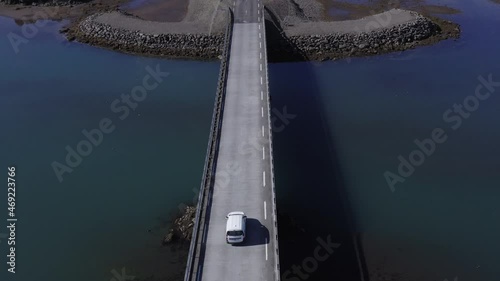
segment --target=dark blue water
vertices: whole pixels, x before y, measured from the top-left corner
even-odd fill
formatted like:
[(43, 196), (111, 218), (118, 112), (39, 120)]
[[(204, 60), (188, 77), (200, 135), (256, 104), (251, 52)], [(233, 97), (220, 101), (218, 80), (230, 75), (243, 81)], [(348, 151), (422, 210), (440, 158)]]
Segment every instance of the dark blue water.
[[(170, 277), (183, 274), (179, 269), (185, 265), (184, 258), (176, 248), (161, 247), (161, 240), (167, 229), (170, 216), (182, 202), (191, 202), (196, 195), (192, 190), (199, 187), (207, 143), (219, 67), (219, 63), (173, 61), (129, 56), (76, 43), (64, 44), (57, 34), (58, 23), (50, 23), (25, 44), (19, 45), (19, 54), (15, 53), (5, 35), (11, 32), (21, 34), (22, 30), (10, 19), (0, 18), (0, 150), (2, 170), (12, 164), (18, 166), (17, 215), (19, 219), (17, 231), (17, 272), (14, 278), (6, 279), (6, 240), (0, 243), (1, 280), (110, 280), (114, 277), (111, 271), (126, 268), (126, 272), (139, 278), (147, 276)], [(103, 118), (109, 118), (115, 127), (114, 131), (103, 136), (102, 142), (69, 173), (64, 174), (61, 184), (50, 164), (56, 161), (65, 165), (66, 145), (76, 149), (78, 143), (86, 139), (81, 130), (96, 129)], [(170, 74), (149, 93), (124, 120), (109, 107), (121, 94), (129, 94), (135, 86), (143, 85), (143, 79), (148, 73), (147, 66)], [(7, 215), (6, 200), (7, 190), (6, 186), (0, 194), (2, 220)]]
[[(499, 26), (500, 5), (485, 1), (461, 4), (447, 1), (448, 5), (464, 10), (463, 14), (446, 17), (462, 24), (462, 38), (397, 54), (322, 63), (282, 64), (271, 66), (270, 79), (274, 107), (281, 108), (287, 105), (288, 111), (297, 115), (283, 131), (275, 134), (275, 160), (279, 209), (295, 216), (307, 232), (297, 241), (282, 241), (282, 273), (292, 269), (293, 265), (302, 265), (318, 245), (317, 238), (330, 236), (341, 245), (326, 261), (319, 263), (317, 271), (307, 272), (309, 280), (360, 280), (359, 263), (365, 268), (365, 280), (451, 280), (498, 280), (499, 275), (500, 227), (497, 222), (500, 215), (500, 150), (497, 145), (500, 141), (498, 110), (500, 103), (500, 87), (495, 87), (489, 98), (479, 102), (478, 107), (455, 130), (457, 113), (453, 122), (443, 119), (443, 114), (455, 104), (461, 104), (467, 96), (475, 94), (479, 76), (487, 77), (491, 74), (494, 81), (500, 82), (499, 60), (500, 38), (495, 26)], [(398, 174), (398, 154), (408, 159), (410, 153), (418, 148), (413, 141), (431, 138), (434, 128), (441, 128), (447, 137), (403, 183), (398, 182), (392, 192), (384, 176), (386, 170)], [(352, 233), (357, 235), (363, 255), (356, 256)], [(287, 280), (305, 279), (297, 274), (290, 274)]]

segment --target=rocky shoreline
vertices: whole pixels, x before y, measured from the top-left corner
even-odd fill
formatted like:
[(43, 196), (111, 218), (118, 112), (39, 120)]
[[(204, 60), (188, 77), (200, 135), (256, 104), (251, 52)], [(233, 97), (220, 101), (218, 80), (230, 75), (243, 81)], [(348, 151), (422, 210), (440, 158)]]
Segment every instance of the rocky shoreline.
[[(459, 37), (460, 31), (458, 25), (445, 21), (433, 20), (417, 14), (414, 20), (390, 27), (378, 29), (368, 32), (332, 32), (325, 34), (287, 34), (286, 30), (271, 12), (267, 10), (266, 24), (268, 36), (268, 53), (269, 61), (282, 61), (333, 60), (342, 58), (374, 55), (410, 49), (420, 45), (430, 44), (445, 39)], [(68, 39), (115, 50), (127, 53), (161, 57), (206, 60), (212, 60), (220, 58), (224, 42), (224, 33), (207, 34), (177, 33), (154, 34), (114, 27), (96, 20), (102, 13), (88, 17), (71, 28), (66, 30)], [(123, 17), (131, 17), (124, 14)], [(273, 28), (278, 30), (268, 30)]]
[(455, 33), (443, 34), (442, 29), (439, 25), (420, 15), (415, 21), (388, 28), (365, 33), (336, 33), (324, 35), (304, 35), (288, 36), (291, 42), (306, 58), (306, 60), (333, 60), (342, 58), (366, 56), (406, 50), (428, 43), (431, 40), (423, 41), (434, 36), (439, 36), (443, 39), (456, 37), (460, 34), (458, 28)]
[(196, 207), (192, 206), (186, 206), (185, 210), (175, 219), (173, 221), (172, 226), (162, 240), (162, 244), (165, 245), (173, 243), (179, 243), (192, 241), (191, 240), (193, 230), (196, 213)]
[[(268, 58), (270, 62), (287, 61), (313, 61), (332, 60), (351, 57), (368, 56), (401, 51), (460, 36), (460, 29), (458, 25), (448, 21), (422, 15), (406, 10), (396, 9), (399, 13), (394, 13), (387, 22), (389, 25), (383, 28), (361, 32), (362, 28), (379, 21), (381, 13), (350, 21), (328, 21), (321, 18), (323, 8), (319, 1), (293, 0), (264, 0), (265, 5)], [(61, 31), (71, 41), (76, 40), (83, 43), (127, 53), (148, 56), (201, 60), (215, 60), (221, 57), (224, 41), (224, 31), (227, 24), (227, 0), (220, 1), (220, 7), (211, 5), (209, 0), (190, 0), (188, 12), (183, 22), (157, 22), (148, 20), (120, 11), (119, 4), (128, 0), (94, 0), (73, 7), (73, 4), (87, 2), (87, 0), (35, 0), (0, 0), (0, 3), (5, 2), (11, 3), (19, 1), (35, 5), (31, 15), (29, 9), (14, 5), (15, 9), (10, 13), (18, 15), (26, 14), (35, 17), (35, 12), (49, 5), (64, 6), (50, 14), (50, 18), (72, 18), (71, 23)], [(291, 8), (293, 12), (283, 13)], [(24, 22), (31, 22), (27, 16)], [(45, 13), (42, 9), (38, 13)]]
[(222, 51), (224, 39), (224, 34), (177, 34), (173, 33), (169, 34), (149, 34), (138, 31), (132, 31), (120, 28), (116, 28), (107, 24), (101, 23), (94, 19), (102, 14), (97, 14), (86, 18), (74, 27), (63, 31), (67, 31), (68, 40), (77, 40), (83, 43), (104, 47), (123, 52), (172, 58), (205, 59), (218, 59)]
[(297, 61), (315, 61), (334, 60), (343, 58), (369, 56), (412, 49), (417, 46), (432, 44), (439, 41), (460, 36), (460, 29), (457, 24), (435, 18), (431, 19), (412, 12), (415, 16), (414, 20), (386, 28), (380, 28), (367, 32), (325, 32), (317, 34), (291, 34), (271, 12), (267, 11), (267, 18), (266, 31), (268, 35), (268, 56), (270, 62)]

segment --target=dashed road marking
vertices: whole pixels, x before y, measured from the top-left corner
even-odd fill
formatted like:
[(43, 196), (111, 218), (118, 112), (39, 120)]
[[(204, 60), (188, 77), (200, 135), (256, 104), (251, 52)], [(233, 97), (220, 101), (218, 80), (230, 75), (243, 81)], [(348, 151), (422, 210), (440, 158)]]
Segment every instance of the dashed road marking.
[(264, 136), (264, 125), (262, 125), (262, 136)]
[(265, 147), (263, 147), (262, 153), (263, 161), (265, 158)]
[(265, 247), (265, 252), (266, 260), (268, 260), (268, 239), (266, 236), (265, 240), (266, 248)]
[(267, 219), (267, 214), (266, 201), (264, 201), (264, 217), (266, 221)]
[(262, 42), (259, 42), (259, 45), (261, 49), (262, 47)]
[(260, 83), (262, 86), (263, 82), (263, 77), (261, 75), (260, 79)]
[(259, 33), (259, 38), (261, 38), (261, 33)]
[(261, 91), (261, 100), (263, 100), (263, 91)]
[(263, 171), (263, 186), (265, 187), (266, 184), (265, 171)]
[(260, 53), (260, 59), (262, 59), (262, 53)]
[(260, 64), (260, 71), (262, 71), (262, 64)]
[(264, 117), (264, 110), (262, 106), (261, 109), (261, 116)]

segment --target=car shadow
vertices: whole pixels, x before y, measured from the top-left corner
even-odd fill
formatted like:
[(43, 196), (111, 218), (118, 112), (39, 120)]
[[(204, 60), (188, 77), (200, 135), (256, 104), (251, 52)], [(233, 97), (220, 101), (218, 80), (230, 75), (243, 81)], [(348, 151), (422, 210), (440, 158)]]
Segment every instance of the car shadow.
[(239, 244), (233, 244), (233, 246), (237, 246), (242, 247), (247, 246), (264, 245), (269, 243), (269, 231), (265, 225), (261, 224), (259, 220), (252, 218), (247, 218), (246, 225), (246, 236), (244, 242)]

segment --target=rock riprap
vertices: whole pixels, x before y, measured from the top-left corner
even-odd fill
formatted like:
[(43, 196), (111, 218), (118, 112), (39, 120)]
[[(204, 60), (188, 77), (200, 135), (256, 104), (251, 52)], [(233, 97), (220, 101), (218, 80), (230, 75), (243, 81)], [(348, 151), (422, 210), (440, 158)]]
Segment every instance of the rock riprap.
[(288, 37), (291, 42), (310, 59), (324, 59), (325, 54), (338, 58), (350, 56), (375, 54), (380, 52), (383, 53), (406, 49), (412, 45), (412, 42), (420, 41), (430, 37), (436, 34), (440, 31), (440, 27), (424, 17), (419, 16), (413, 21), (389, 28), (376, 30), (369, 32), (336, 33), (313, 35), (293, 35)]
[(191, 240), (194, 224), (196, 213), (196, 207), (191, 206), (187, 206), (183, 213), (176, 219), (175, 219), (171, 228), (165, 236), (162, 242), (164, 245), (167, 244), (180, 241), (189, 241)]
[(101, 14), (97, 14), (88, 17), (79, 23), (78, 27), (68, 34), (68, 38), (77, 40), (83, 43), (106, 47), (125, 52), (159, 56), (199, 59), (215, 59), (221, 56), (224, 39), (224, 34), (149, 34), (138, 31), (127, 30), (113, 27), (107, 24), (101, 23), (93, 20)]

